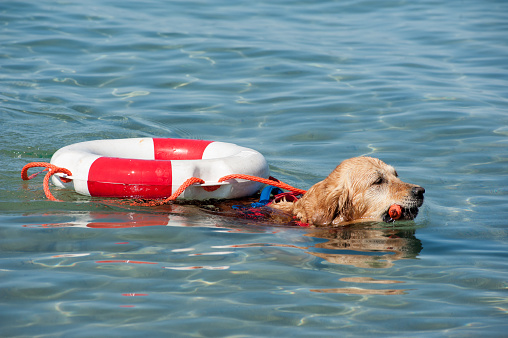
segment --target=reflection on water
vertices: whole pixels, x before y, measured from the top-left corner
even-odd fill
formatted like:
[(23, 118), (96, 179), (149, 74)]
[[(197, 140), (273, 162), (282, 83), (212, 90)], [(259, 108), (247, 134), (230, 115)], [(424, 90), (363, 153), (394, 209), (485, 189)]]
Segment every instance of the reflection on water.
[(128, 213), (124, 212), (96, 212), (92, 211), (90, 212), (73, 213), (73, 219), (66, 222), (59, 222), (39, 224), (35, 224), (23, 225), (26, 227), (40, 227), (47, 228), (70, 227), (106, 228), (128, 228), (135, 227), (158, 226), (164, 226), (168, 224), (170, 215), (153, 213), (144, 213), (132, 212)]
[(349, 265), (362, 268), (388, 268), (393, 266), (393, 262), (402, 259), (415, 258), (422, 249), (421, 241), (415, 237), (415, 230), (410, 228), (400, 228), (393, 226), (380, 227), (378, 223), (374, 224), (360, 224), (338, 228), (321, 228), (311, 229), (308, 236), (320, 239), (325, 239), (327, 241), (314, 245), (318, 249), (324, 249), (317, 252), (308, 251), (309, 254), (322, 258), (329, 262), (334, 264)]
[[(63, 222), (59, 216), (55, 218), (61, 221), (38, 224), (32, 221), (22, 227), (41, 228), (55, 228), (76, 227), (98, 229), (115, 229), (162, 226), (183, 227), (195, 226), (204, 227), (203, 217), (207, 217), (210, 226), (218, 232), (228, 233), (276, 233), (282, 229), (295, 229), (301, 238), (296, 240), (305, 245), (263, 242), (230, 244), (226, 245), (211, 245), (209, 251), (196, 252), (193, 247), (175, 248), (170, 249), (173, 254), (183, 254), (189, 258), (201, 256), (223, 256), (254, 248), (276, 247), (294, 249), (324, 260), (329, 263), (333, 264), (376, 269), (392, 267), (397, 260), (416, 258), (422, 249), (421, 241), (415, 237), (415, 228), (410, 226), (413, 222), (386, 225), (381, 223), (365, 223), (336, 228), (306, 228), (274, 226), (266, 223), (236, 218), (234, 223), (231, 218), (218, 215), (212, 215), (207, 211), (187, 205), (166, 205), (157, 210), (149, 209), (128, 212), (116, 211), (85, 211), (68, 214)], [(193, 259), (191, 265), (187, 264), (183, 261), (178, 265), (165, 265), (164, 269), (179, 270), (192, 270), (196, 269), (215, 270), (231, 269), (229, 265), (195, 265)], [(398, 281), (378, 280), (370, 280), (363, 277), (352, 277), (341, 281), (359, 283), (375, 283), (379, 284), (398, 283)], [(101, 264), (140, 264), (146, 262), (128, 259), (113, 259), (109, 258), (95, 261)], [(328, 289), (315, 292), (359, 293), (358, 289)], [(56, 255), (51, 258), (77, 257), (90, 254), (84, 253), (70, 254), (64, 253)], [(39, 218), (54, 219), (54, 215), (27, 214), (28, 219)], [(117, 245), (126, 245), (130, 242), (116, 242)], [(197, 217), (201, 221), (193, 222), (193, 217)]]
[[(415, 229), (406, 227), (402, 228), (391, 225), (385, 225), (377, 223), (370, 224), (360, 224), (339, 228), (321, 228), (311, 229), (307, 236), (327, 241), (315, 244), (312, 250), (306, 250), (308, 254), (321, 258), (332, 264), (349, 265), (360, 268), (391, 268), (396, 260), (416, 258), (422, 249), (421, 241), (415, 237)], [(344, 287), (340, 288), (310, 289), (311, 292), (368, 295), (402, 295), (407, 293), (408, 289), (383, 289), (363, 287)], [(375, 279), (371, 277), (343, 277), (339, 281), (357, 284), (397, 284), (405, 282), (395, 280), (383, 279)]]
[(370, 295), (402, 295), (407, 293), (406, 290), (398, 289), (381, 290), (375, 289), (351, 288), (333, 288), (329, 289), (311, 289), (312, 292), (325, 293), (338, 293), (349, 294)]

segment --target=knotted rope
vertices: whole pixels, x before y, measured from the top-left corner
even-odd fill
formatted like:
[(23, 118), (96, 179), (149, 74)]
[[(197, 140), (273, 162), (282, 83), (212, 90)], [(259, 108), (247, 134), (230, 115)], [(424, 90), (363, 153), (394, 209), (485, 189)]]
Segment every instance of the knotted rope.
[[(62, 173), (71, 176), (72, 174), (70, 170), (45, 162), (33, 162), (24, 166), (21, 172), (21, 178), (24, 180), (29, 180), (35, 177), (39, 174), (45, 171), (48, 171), (43, 182), (43, 186), (46, 197), (50, 200), (55, 201), (60, 201), (51, 194), (49, 187), (49, 180), (51, 176), (58, 173)], [(233, 179), (240, 179), (258, 182), (261, 183), (287, 190), (300, 194), (304, 194), (306, 191), (291, 186), (272, 177), (268, 179), (244, 174), (231, 174), (219, 178), (218, 183)], [(151, 204), (149, 205), (157, 205), (164, 204), (177, 199), (189, 186), (196, 184), (204, 184), (205, 181), (196, 177), (191, 177), (184, 182), (172, 195), (165, 199)], [(27, 170), (34, 167), (44, 167), (45, 169), (30, 176), (28, 176)], [(215, 186), (205, 186), (202, 188), (210, 192), (216, 189), (220, 186)], [(64, 182), (70, 182), (72, 179), (61, 177), (60, 179)]]
[[(24, 180), (29, 180), (35, 177), (44, 171), (48, 171), (44, 178), (43, 184), (43, 188), (46, 196), (49, 200), (54, 201), (60, 201), (53, 196), (49, 188), (49, 180), (51, 176), (57, 173), (62, 173), (70, 176), (72, 175), (71, 171), (65, 168), (59, 167), (50, 163), (42, 162), (33, 162), (24, 166), (21, 171), (21, 178)], [(28, 175), (28, 169), (32, 168), (34, 167), (42, 167), (47, 168), (29, 176)], [(70, 182), (72, 179), (62, 178), (60, 179), (65, 182)]]

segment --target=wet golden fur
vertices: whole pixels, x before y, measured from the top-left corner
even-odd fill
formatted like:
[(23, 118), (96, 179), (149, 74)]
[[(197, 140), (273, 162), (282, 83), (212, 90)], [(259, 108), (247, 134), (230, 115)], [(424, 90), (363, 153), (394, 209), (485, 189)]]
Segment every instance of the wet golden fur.
[(335, 226), (360, 221), (392, 221), (387, 214), (391, 204), (399, 204), (403, 209), (401, 219), (413, 219), (418, 212), (418, 208), (423, 204), (423, 195), (425, 191), (422, 187), (404, 182), (400, 180), (394, 168), (378, 159), (369, 157), (356, 157), (344, 161), (324, 180), (314, 185), (296, 202), (283, 201), (271, 204), (270, 207), (291, 214), (301, 222), (319, 226)]

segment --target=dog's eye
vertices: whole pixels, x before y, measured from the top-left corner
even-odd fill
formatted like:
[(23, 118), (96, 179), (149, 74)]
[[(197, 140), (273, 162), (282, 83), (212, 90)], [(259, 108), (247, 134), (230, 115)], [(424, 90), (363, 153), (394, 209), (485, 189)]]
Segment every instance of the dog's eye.
[(381, 177), (379, 177), (375, 180), (373, 184), (375, 185), (379, 185), (383, 183), (384, 182), (384, 178), (380, 176)]

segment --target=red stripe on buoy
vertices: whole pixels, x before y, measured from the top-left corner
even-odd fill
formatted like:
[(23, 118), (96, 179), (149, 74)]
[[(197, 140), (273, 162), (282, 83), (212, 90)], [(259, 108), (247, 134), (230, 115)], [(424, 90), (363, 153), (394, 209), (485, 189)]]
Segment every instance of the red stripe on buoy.
[(204, 151), (209, 144), (213, 142), (212, 141), (181, 139), (161, 138), (153, 138), (154, 148), (154, 156), (155, 160), (198, 160), (202, 159)]
[(166, 197), (172, 195), (172, 170), (171, 161), (127, 159), (106, 157), (101, 157), (94, 161), (90, 168), (88, 175), (88, 189), (91, 196), (110, 197), (124, 197), (159, 198)]

